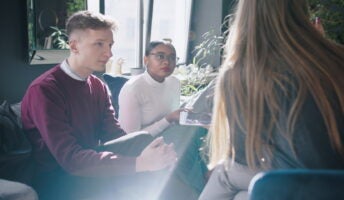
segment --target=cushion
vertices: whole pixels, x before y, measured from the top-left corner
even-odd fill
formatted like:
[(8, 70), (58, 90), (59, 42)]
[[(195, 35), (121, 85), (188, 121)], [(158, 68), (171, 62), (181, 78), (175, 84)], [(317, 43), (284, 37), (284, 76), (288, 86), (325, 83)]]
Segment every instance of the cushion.
[(36, 192), (29, 186), (25, 184), (17, 182), (0, 179), (0, 199), (7, 200), (38, 200), (38, 197)]
[(118, 98), (120, 91), (122, 87), (128, 79), (127, 77), (123, 76), (114, 76), (106, 73), (102, 75), (103, 79), (107, 85), (109, 90), (111, 94), (111, 98), (112, 104), (115, 110), (115, 117), (118, 118), (119, 105), (118, 104)]
[(275, 170), (259, 173), (251, 181), (249, 190), (250, 196), (250, 200), (299, 200), (314, 200), (337, 199), (344, 199), (344, 171), (340, 170), (317, 170), (295, 169), (290, 169), (288, 170)]
[(0, 106), (0, 178), (19, 181), (24, 182), (30, 182), (32, 174), (32, 169), (31, 154), (32, 148), (30, 143), (26, 135), (21, 128), (21, 122), (19, 114), (20, 112), (20, 104), (11, 105), (5, 100)]

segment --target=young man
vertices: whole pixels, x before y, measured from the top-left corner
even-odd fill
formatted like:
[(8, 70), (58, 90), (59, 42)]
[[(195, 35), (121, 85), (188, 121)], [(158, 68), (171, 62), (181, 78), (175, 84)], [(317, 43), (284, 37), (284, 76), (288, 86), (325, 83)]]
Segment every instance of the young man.
[[(113, 32), (116, 27), (115, 22), (103, 15), (86, 11), (80, 11), (71, 16), (67, 22), (66, 27), (69, 38), (70, 56), (60, 64), (54, 67), (37, 78), (29, 87), (22, 101), (22, 119), (23, 127), (33, 145), (33, 155), (37, 168), (34, 182), (34, 186), (41, 199), (59, 199), (58, 193), (62, 193), (61, 199), (78, 199), (83, 192), (85, 196), (94, 195), (99, 199), (104, 199), (106, 196), (98, 196), (101, 192), (108, 192), (105, 188), (118, 192), (123, 186), (134, 185), (140, 183), (149, 185), (143, 177), (147, 176), (151, 178), (157, 174), (151, 172), (167, 168), (175, 162), (176, 154), (172, 144), (166, 145), (162, 138), (153, 139), (149, 134), (143, 132), (127, 135), (120, 127), (114, 116), (114, 112), (105, 84), (91, 73), (104, 71), (106, 63), (112, 55), (111, 48), (114, 43)], [(125, 184), (123, 183), (131, 179), (136, 181)], [(111, 198), (120, 199), (119, 195)], [(135, 173), (137, 172), (148, 172), (150, 173)], [(129, 199), (125, 194), (123, 198)]]

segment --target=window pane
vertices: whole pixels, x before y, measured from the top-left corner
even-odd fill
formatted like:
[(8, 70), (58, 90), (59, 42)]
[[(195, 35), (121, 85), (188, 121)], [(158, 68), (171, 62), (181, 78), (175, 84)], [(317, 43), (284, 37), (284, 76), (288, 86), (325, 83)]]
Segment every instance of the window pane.
[(94, 12), (99, 12), (99, 0), (87, 0), (87, 9)]
[[(114, 17), (117, 21), (119, 25), (119, 29), (114, 36), (115, 44), (113, 48), (113, 62), (116, 62), (119, 58), (123, 58), (125, 61), (122, 67), (122, 72), (125, 73), (129, 72), (131, 68), (143, 67), (141, 62), (143, 55), (139, 55), (139, 47), (145, 48), (146, 40), (145, 42), (148, 11), (148, 4), (149, 0), (104, 0), (105, 6), (105, 14)], [(171, 39), (173, 44), (176, 48), (178, 57), (180, 58), (180, 62), (185, 62), (186, 58), (188, 39), (190, 19), (192, 0), (154, 0), (153, 14), (151, 36), (150, 40), (161, 40), (166, 38)], [(99, 10), (99, 0), (88, 0), (88, 10)], [(143, 32), (140, 33), (140, 26), (139, 21), (140, 17), (143, 18), (144, 26), (142, 26)], [(144, 12), (140, 14), (140, 1), (144, 4), (143, 8)], [(140, 42), (141, 33), (143, 36), (143, 41)], [(144, 53), (144, 49), (141, 49), (141, 53)]]
[(139, 25), (138, 27), (139, 19), (139, 1), (135, 0), (105, 0), (105, 14), (114, 17), (118, 23), (119, 29), (114, 35), (114, 39), (115, 43), (113, 47), (113, 61), (116, 62), (120, 58), (124, 58), (124, 63), (122, 66), (122, 72), (125, 73), (129, 72), (131, 68), (139, 67), (138, 55), (139, 39)]
[(166, 38), (172, 39), (172, 43), (176, 48), (177, 52), (177, 56), (180, 58), (180, 62), (185, 62), (186, 58), (188, 38), (189, 32), (190, 19), (192, 0), (154, 0), (153, 14), (151, 40), (160, 40)]

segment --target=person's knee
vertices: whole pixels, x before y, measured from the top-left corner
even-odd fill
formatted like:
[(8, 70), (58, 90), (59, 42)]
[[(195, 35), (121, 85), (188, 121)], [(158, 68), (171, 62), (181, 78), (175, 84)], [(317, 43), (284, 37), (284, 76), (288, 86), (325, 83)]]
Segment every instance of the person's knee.
[(17, 182), (10, 181), (4, 180), (0, 180), (0, 196), (3, 197), (5, 198), (3, 199), (14, 200), (20, 199), (33, 200), (38, 200), (38, 197), (36, 192), (30, 186)]

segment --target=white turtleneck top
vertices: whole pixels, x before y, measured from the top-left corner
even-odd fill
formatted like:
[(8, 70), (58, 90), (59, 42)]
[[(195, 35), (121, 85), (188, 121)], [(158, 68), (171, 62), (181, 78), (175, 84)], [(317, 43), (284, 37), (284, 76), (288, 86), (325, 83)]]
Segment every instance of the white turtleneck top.
[(119, 121), (122, 128), (128, 133), (141, 130), (148, 131), (151, 135), (156, 136), (169, 126), (169, 122), (165, 118), (166, 115), (178, 109), (180, 105), (180, 83), (178, 79), (172, 75), (168, 77), (162, 83), (155, 81), (146, 71), (143, 74), (133, 77), (125, 83), (120, 92), (119, 97)]

